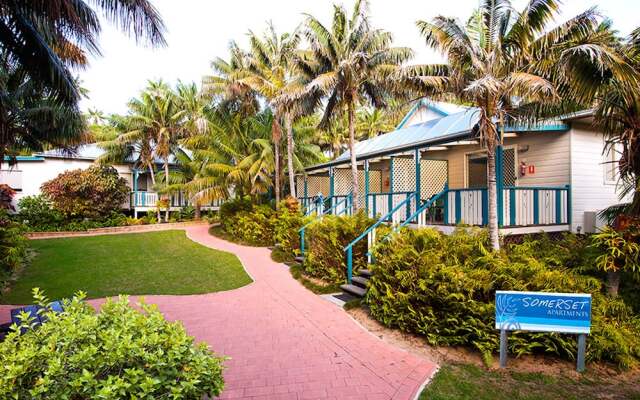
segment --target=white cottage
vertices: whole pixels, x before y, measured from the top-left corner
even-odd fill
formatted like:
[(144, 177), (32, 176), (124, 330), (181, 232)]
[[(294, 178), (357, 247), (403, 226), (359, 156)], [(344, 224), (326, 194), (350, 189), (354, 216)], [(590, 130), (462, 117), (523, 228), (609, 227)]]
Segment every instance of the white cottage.
[[(478, 109), (423, 100), (418, 102), (394, 131), (358, 143), (355, 148), (360, 178), (359, 188), (360, 200), (370, 215), (405, 225), (432, 226), (449, 233), (456, 224), (486, 225), (488, 217), (486, 154), (472, 133), (478, 118)], [(593, 232), (600, 223), (596, 219), (596, 212), (619, 202), (616, 170), (616, 152), (604, 153), (605, 141), (603, 135), (592, 127), (593, 117), (589, 110), (531, 126), (505, 126), (503, 144), (497, 151), (497, 165), (499, 225), (503, 234), (516, 234), (547, 231)], [(327, 198), (323, 211), (333, 213), (349, 212), (351, 184), (350, 156), (348, 152), (330, 162), (310, 167), (296, 181), (301, 202), (312, 209), (314, 195), (321, 193)]]
[[(21, 198), (40, 194), (40, 188), (42, 184), (69, 170), (90, 168), (105, 151), (95, 144), (87, 144), (79, 147), (72, 153), (60, 150), (53, 150), (37, 153), (31, 156), (17, 156), (17, 165), (11, 166), (5, 161), (0, 170), (0, 183), (6, 183), (17, 192), (14, 202), (15, 207)], [(132, 193), (123, 205), (123, 210), (131, 211), (136, 216), (141, 212), (155, 212), (159, 194), (153, 190), (149, 170), (137, 168), (133, 162), (123, 162), (125, 163), (113, 166), (128, 183)], [(175, 211), (190, 204), (188, 198), (181, 193), (176, 193), (171, 196), (170, 202), (171, 206), (170, 210)], [(203, 207), (203, 209), (215, 209), (219, 208), (219, 201)], [(157, 160), (158, 167), (161, 168), (161, 161)]]

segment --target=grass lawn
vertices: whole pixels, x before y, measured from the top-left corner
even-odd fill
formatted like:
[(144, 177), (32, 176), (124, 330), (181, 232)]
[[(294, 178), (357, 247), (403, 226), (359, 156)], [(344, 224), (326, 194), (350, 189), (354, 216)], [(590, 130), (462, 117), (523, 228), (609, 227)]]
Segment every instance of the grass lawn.
[(552, 376), (539, 373), (531, 373), (512, 371), (490, 371), (471, 364), (450, 364), (443, 366), (420, 396), (420, 400), (539, 400), (564, 399), (568, 400), (623, 399), (640, 399), (640, 390), (637, 383), (623, 383), (609, 380), (605, 378), (596, 378), (585, 376), (578, 378), (564, 376)]
[(207, 293), (237, 288), (252, 282), (235, 255), (207, 248), (188, 239), (184, 231), (171, 231), (39, 240), (32, 240), (29, 245), (38, 253), (15, 282), (11, 284), (9, 292), (0, 297), (0, 304), (26, 304), (32, 301), (31, 291), (33, 287), (40, 287), (50, 299), (57, 299), (70, 296), (79, 289), (85, 291), (90, 299), (121, 294), (143, 295), (150, 294), (182, 295)]

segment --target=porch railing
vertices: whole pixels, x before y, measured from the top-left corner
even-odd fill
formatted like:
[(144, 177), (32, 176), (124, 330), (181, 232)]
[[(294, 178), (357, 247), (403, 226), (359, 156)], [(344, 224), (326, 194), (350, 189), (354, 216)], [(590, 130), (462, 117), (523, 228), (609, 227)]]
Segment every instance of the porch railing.
[(155, 207), (158, 202), (158, 193), (155, 192), (137, 191), (131, 193), (131, 205), (135, 207)]
[[(505, 187), (502, 191), (502, 209), (499, 218), (503, 227), (515, 227), (545, 225), (562, 225), (570, 223), (570, 185), (559, 187)], [(444, 198), (444, 223), (450, 225), (460, 224), (477, 225), (483, 226), (488, 224), (488, 193), (486, 188), (469, 188), (467, 189), (449, 189)]]
[[(369, 217), (375, 218), (379, 215), (384, 216), (389, 215), (390, 220), (386, 220), (395, 223), (400, 223), (410, 216), (417, 206), (417, 198), (414, 192), (405, 191), (407, 192), (373, 193), (367, 194), (367, 208)], [(396, 212), (390, 213), (395, 207), (401, 203), (404, 205)]]
[[(136, 191), (131, 193), (131, 207), (156, 207), (159, 199), (159, 195), (157, 192), (147, 191)], [(169, 196), (170, 202), (170, 207), (185, 207), (191, 204), (187, 195), (181, 192), (174, 193)], [(202, 204), (201, 207), (218, 207), (225, 201), (222, 199), (218, 199), (206, 204)]]
[(560, 187), (505, 187), (503, 190), (503, 211), (502, 220), (504, 226), (554, 225), (561, 225), (570, 223), (569, 207), (570, 203), (570, 185)]
[(351, 215), (353, 212), (353, 197), (352, 194), (335, 196), (334, 196), (327, 199), (332, 206), (327, 209), (321, 211), (323, 212), (316, 213), (317, 218), (311, 221), (299, 229), (301, 255), (304, 257), (305, 249), (305, 234), (307, 227), (325, 215)]

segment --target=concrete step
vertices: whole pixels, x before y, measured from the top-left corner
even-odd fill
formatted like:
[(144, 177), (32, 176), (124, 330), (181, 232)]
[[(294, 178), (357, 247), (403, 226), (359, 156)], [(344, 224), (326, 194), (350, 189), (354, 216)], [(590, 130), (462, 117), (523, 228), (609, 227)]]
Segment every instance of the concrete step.
[(367, 269), (361, 269), (363, 270), (359, 270), (358, 273), (359, 275), (366, 278), (370, 278), (372, 275), (372, 274), (371, 270)]
[(358, 297), (364, 297), (366, 293), (366, 289), (362, 288), (362, 287), (351, 284), (344, 284), (340, 286), (342, 290), (350, 294), (354, 295)]
[(357, 276), (352, 278), (352, 283), (354, 283), (356, 285), (366, 289), (368, 285), (369, 281), (370, 280), (366, 278), (361, 276)]
[(299, 263), (303, 263), (304, 259), (304, 257), (302, 256), (296, 256), (294, 260)]

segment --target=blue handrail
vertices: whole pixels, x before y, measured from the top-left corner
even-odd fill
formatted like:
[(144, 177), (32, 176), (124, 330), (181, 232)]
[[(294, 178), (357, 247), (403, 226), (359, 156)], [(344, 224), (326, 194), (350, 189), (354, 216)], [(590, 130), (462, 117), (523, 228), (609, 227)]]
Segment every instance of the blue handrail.
[[(348, 213), (349, 209), (353, 207), (353, 193), (348, 194), (334, 205), (327, 210), (324, 210), (322, 214), (317, 215), (317, 218), (311, 221), (298, 230), (300, 237), (300, 243), (301, 255), (304, 256), (305, 250), (305, 231), (307, 227), (323, 216), (329, 214), (334, 210), (338, 208), (342, 203), (346, 203), (342, 212)], [(332, 200), (332, 197), (327, 198)]]
[(413, 194), (398, 204), (390, 211), (376, 222), (368, 228), (360, 235), (350, 243), (343, 248), (347, 253), (347, 280), (350, 284), (352, 279), (353, 255), (353, 246), (384, 222), (385, 222), (387, 218), (391, 218), (396, 211), (410, 202), (414, 197), (418, 198), (418, 193), (413, 191)]
[[(384, 240), (390, 238), (392, 234), (398, 232), (401, 228), (406, 226), (418, 216), (422, 212), (430, 207), (438, 200), (444, 195), (446, 195), (448, 191), (446, 185), (443, 190), (435, 195), (426, 202), (421, 206), (409, 217), (405, 221), (398, 225), (394, 227), (392, 232), (390, 232), (378, 241), (379, 244)], [(373, 249), (369, 249), (367, 255), (371, 256)]]

